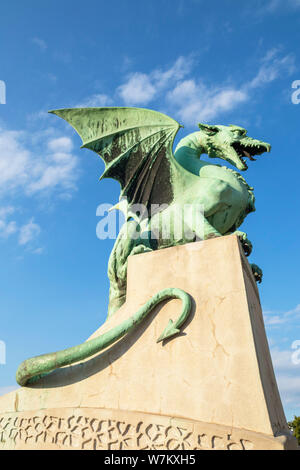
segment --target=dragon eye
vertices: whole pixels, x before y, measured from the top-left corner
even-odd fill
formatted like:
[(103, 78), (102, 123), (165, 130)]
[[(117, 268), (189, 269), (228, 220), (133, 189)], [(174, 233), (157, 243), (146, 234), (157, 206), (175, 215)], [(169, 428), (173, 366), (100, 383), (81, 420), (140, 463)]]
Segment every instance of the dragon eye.
[(234, 131), (240, 136), (245, 136), (247, 132), (248, 131), (244, 130), (239, 129), (239, 130)]
[(219, 132), (219, 129), (217, 128), (209, 128), (207, 131), (208, 134), (213, 135), (214, 135)]
[(200, 129), (209, 135), (215, 135), (219, 130), (217, 126), (209, 125), (207, 124), (203, 124), (199, 123), (198, 125)]

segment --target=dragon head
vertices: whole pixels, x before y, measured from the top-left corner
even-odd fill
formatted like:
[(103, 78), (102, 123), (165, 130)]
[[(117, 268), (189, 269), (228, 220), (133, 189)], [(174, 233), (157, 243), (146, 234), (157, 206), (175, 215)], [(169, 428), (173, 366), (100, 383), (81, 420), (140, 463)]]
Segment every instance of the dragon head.
[(252, 161), (257, 160), (253, 157), (266, 152), (270, 152), (271, 148), (270, 144), (257, 140), (247, 136), (247, 132), (244, 128), (234, 125), (225, 126), (223, 125), (213, 125), (199, 124), (200, 132), (200, 143), (204, 148), (210, 158), (220, 158), (228, 162), (234, 166), (239, 170), (243, 171), (247, 170), (248, 166), (245, 160), (247, 158)]

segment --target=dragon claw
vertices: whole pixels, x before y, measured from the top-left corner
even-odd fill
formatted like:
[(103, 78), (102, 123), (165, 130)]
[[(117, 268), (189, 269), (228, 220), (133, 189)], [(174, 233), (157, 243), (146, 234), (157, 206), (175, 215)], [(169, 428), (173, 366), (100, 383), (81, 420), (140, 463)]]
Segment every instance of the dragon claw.
[(247, 257), (251, 254), (252, 250), (252, 244), (248, 238), (246, 233), (241, 231), (237, 231), (233, 233), (236, 235), (237, 235), (242, 245), (244, 252)]
[(261, 283), (262, 281), (263, 273), (261, 269), (255, 264), (251, 264), (252, 274), (253, 272), (254, 277), (256, 282)]

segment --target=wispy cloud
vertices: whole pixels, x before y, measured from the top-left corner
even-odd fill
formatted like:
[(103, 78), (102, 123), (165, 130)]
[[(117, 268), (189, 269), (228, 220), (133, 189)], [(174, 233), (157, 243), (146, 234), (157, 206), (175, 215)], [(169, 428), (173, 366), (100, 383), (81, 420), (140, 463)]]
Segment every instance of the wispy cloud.
[(200, 121), (209, 121), (217, 118), (223, 114), (232, 110), (251, 99), (256, 89), (264, 87), (283, 76), (292, 74), (295, 69), (295, 60), (292, 54), (281, 55), (279, 48), (273, 48), (266, 53), (257, 64), (257, 71), (255, 75), (242, 83), (233, 83), (232, 80), (224, 83), (207, 84), (202, 78), (192, 76), (193, 69), (195, 62), (192, 56), (186, 57), (179, 57), (172, 66), (165, 70), (157, 69), (147, 74), (142, 72), (136, 72), (129, 75), (126, 81), (117, 88), (116, 96), (122, 99), (125, 105), (148, 105), (152, 102), (158, 101), (161, 107), (187, 125), (192, 125)]
[(269, 50), (267, 54), (262, 58), (260, 67), (256, 75), (246, 86), (248, 89), (261, 87), (275, 80), (280, 77), (283, 73), (290, 75), (295, 71), (295, 59), (293, 54), (288, 54), (284, 56), (280, 56), (277, 48)]
[(257, 64), (255, 75), (242, 83), (235, 83), (231, 80), (226, 80), (222, 83), (207, 84), (203, 78), (193, 76), (193, 71), (196, 64), (195, 59), (192, 55), (185, 57), (181, 56), (167, 69), (158, 68), (148, 73), (136, 71), (126, 76), (126, 80), (118, 86), (111, 96), (103, 93), (90, 96), (76, 106), (80, 107), (109, 106), (122, 101), (124, 105), (133, 106), (147, 106), (151, 103), (159, 103), (159, 108), (177, 118), (185, 125), (193, 125), (200, 121), (206, 122), (211, 121), (247, 102), (253, 97), (256, 90), (264, 87), (283, 76), (290, 75), (295, 71), (295, 59), (293, 54), (282, 54), (280, 48), (273, 48), (268, 51)]
[(29, 222), (21, 227), (19, 233), (19, 244), (22, 245), (26, 245), (31, 242), (39, 235), (41, 230), (39, 225), (35, 223), (33, 217)]
[(254, 15), (261, 20), (265, 15), (269, 15), (274, 14), (281, 11), (288, 12), (292, 12), (300, 7), (300, 0), (256, 0), (256, 4), (249, 6), (246, 10), (248, 15), (250, 14)]
[(275, 372), (279, 390), (280, 392), (284, 407), (296, 408), (300, 407), (300, 364), (294, 364), (292, 360), (293, 349), (281, 350), (276, 347), (271, 349), (272, 360)]
[(45, 252), (45, 248), (43, 247), (38, 247), (40, 248), (32, 249), (31, 251), (33, 254), (40, 255), (44, 253)]
[(95, 94), (89, 97), (88, 97), (81, 102), (80, 102), (74, 106), (79, 108), (83, 107), (98, 107), (109, 106), (113, 103), (113, 99), (107, 95), (105, 94)]
[(69, 65), (72, 61), (72, 56), (70, 52), (62, 50), (61, 50), (54, 52), (54, 59), (58, 61), (64, 63), (62, 64)]
[(6, 206), (4, 207), (0, 207), (0, 219), (8, 217), (6, 216), (12, 214), (15, 210), (15, 208), (11, 206)]
[(168, 102), (176, 105), (178, 116), (186, 123), (191, 124), (200, 120), (205, 121), (215, 119), (225, 112), (235, 109), (238, 105), (246, 102), (250, 100), (255, 89), (262, 87), (272, 82), (284, 74), (291, 75), (295, 69), (294, 56), (290, 54), (281, 57), (277, 49), (272, 49), (262, 58), (256, 74), (253, 78), (240, 85), (223, 85), (207, 86), (201, 81), (197, 81), (194, 79), (184, 81), (178, 84), (175, 89), (171, 90), (167, 95)]
[(264, 313), (264, 318), (266, 326), (276, 326), (288, 323), (289, 322), (293, 322), (300, 319), (300, 305), (299, 303), (296, 307), (290, 310), (283, 312), (273, 311), (269, 310), (269, 311), (264, 310), (263, 315)]
[(18, 237), (18, 244), (21, 246), (26, 247), (27, 250), (34, 254), (42, 254), (45, 250), (41, 247), (36, 248), (36, 240), (41, 231), (39, 224), (35, 223), (33, 217), (26, 223), (17, 223), (16, 220), (11, 220), (10, 217), (14, 214), (15, 217), (16, 208), (10, 206), (6, 206), (0, 207), (0, 238), (6, 239), (14, 235)]
[(45, 120), (49, 118), (49, 115), (47, 111), (45, 110), (39, 110), (41, 111), (36, 111), (27, 115), (26, 118), (29, 124), (30, 123), (39, 123), (43, 120)]
[(288, 7), (292, 8), (296, 8), (300, 7), (300, 0), (268, 0), (263, 7), (266, 12), (273, 12), (279, 8), (281, 8), (281, 7), (286, 9)]
[(7, 238), (11, 235), (17, 232), (17, 226), (16, 221), (8, 220), (6, 219), (15, 211), (14, 207), (10, 206), (5, 206), (7, 207), (0, 207), (0, 237), (3, 238)]
[(42, 39), (38, 37), (34, 37), (33, 39), (32, 37), (32, 42), (40, 48), (40, 50), (44, 52), (47, 48), (47, 46), (46, 42)]

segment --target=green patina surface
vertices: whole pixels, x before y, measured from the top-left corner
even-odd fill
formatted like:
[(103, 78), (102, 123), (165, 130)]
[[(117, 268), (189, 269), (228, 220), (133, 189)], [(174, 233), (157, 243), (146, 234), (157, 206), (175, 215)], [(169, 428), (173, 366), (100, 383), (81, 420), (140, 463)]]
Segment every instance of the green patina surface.
[[(270, 151), (270, 145), (247, 136), (247, 131), (239, 126), (228, 126), (199, 124), (199, 130), (183, 138), (177, 146), (173, 155), (172, 149), (175, 136), (181, 126), (177, 121), (159, 112), (136, 108), (79, 108), (51, 111), (72, 125), (82, 138), (83, 146), (98, 153), (105, 162), (105, 170), (101, 178), (112, 178), (117, 180), (121, 187), (120, 201), (115, 207), (125, 213), (126, 220), (115, 243), (108, 264), (108, 274), (110, 281), (109, 316), (113, 315), (125, 302), (128, 257), (136, 254), (192, 242), (217, 236), (237, 234), (247, 256), (252, 252), (252, 245), (245, 233), (237, 230), (247, 215), (255, 210), (253, 189), (237, 171), (199, 159), (203, 154), (224, 160), (242, 172), (247, 169), (246, 159), (255, 160), (254, 156)], [(20, 367), (17, 374), (18, 383), (24, 385), (32, 378), (59, 367), (73, 363), (93, 355), (120, 337), (115, 329), (104, 337), (97, 338), (95, 343), (87, 342), (64, 351), (26, 360)], [(138, 322), (129, 320), (125, 326), (120, 325), (122, 336)], [(164, 335), (174, 335), (180, 324), (168, 325)], [(252, 269), (257, 281), (261, 282), (262, 272), (258, 266), (253, 264)], [(155, 295), (156, 303), (165, 299), (166, 290)], [(144, 313), (154, 307), (151, 300), (143, 308)], [(166, 295), (172, 297), (171, 291)]]

